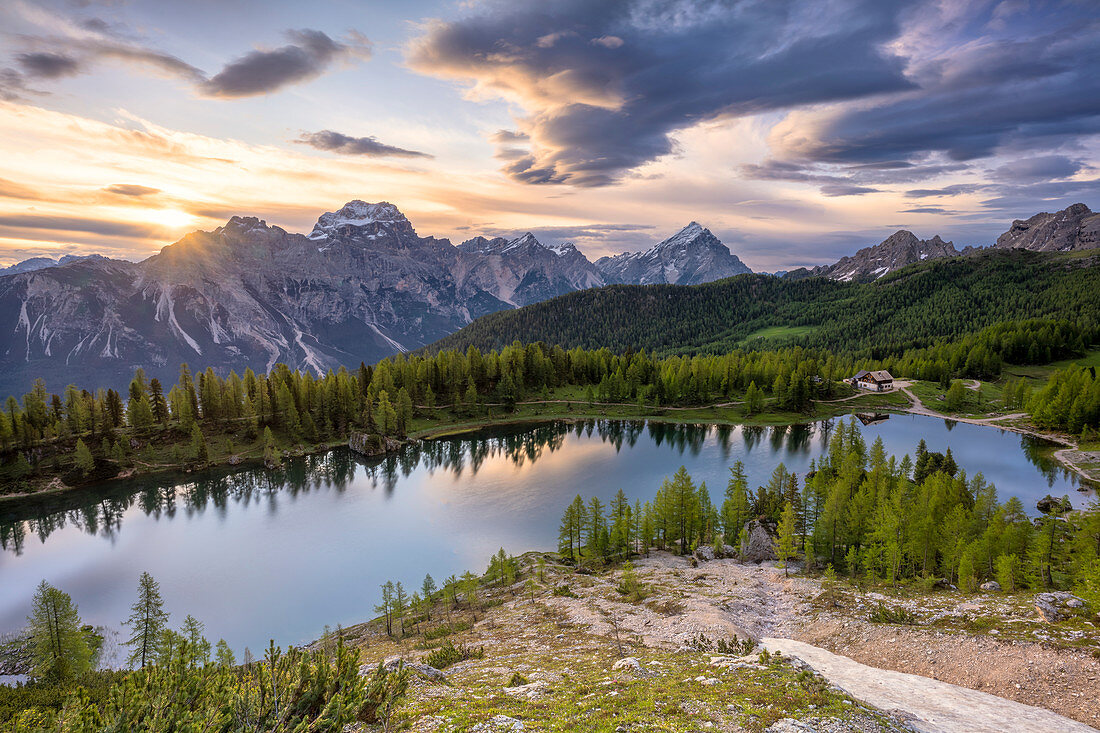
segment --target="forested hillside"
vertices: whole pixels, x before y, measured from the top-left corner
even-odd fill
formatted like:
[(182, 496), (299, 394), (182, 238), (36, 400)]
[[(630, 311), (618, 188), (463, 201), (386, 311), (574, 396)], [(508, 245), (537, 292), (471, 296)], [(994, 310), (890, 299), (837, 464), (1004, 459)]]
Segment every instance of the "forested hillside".
[(1057, 317), (1091, 328), (1097, 324), (1096, 294), (1100, 289), (1100, 256), (1064, 255), (1011, 250), (926, 262), (899, 270), (871, 283), (848, 283), (816, 278), (791, 281), (764, 275), (746, 275), (697, 286), (619, 286), (576, 292), (520, 309), (491, 314), (432, 345), (429, 349), (497, 348), (517, 340), (583, 348), (644, 349), (659, 354), (724, 353), (737, 348), (767, 348), (796, 345), (826, 349), (860, 358), (883, 358), (973, 332), (1002, 321)]

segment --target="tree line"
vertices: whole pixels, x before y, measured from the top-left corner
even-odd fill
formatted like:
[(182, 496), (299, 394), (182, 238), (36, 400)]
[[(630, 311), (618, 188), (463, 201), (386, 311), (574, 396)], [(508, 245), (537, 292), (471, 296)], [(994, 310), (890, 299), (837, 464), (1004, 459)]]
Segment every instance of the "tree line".
[(559, 527), (559, 554), (570, 563), (600, 563), (624, 559), (657, 548), (685, 554), (710, 544), (721, 554), (728, 544), (739, 551), (747, 541), (746, 524), (754, 519), (776, 528), (789, 556), (801, 555), (810, 567), (828, 566), (852, 576), (890, 582), (919, 578), (942, 578), (972, 592), (982, 581), (996, 579), (1007, 591), (1022, 588), (1072, 588), (1100, 602), (1100, 508), (1030, 519), (1016, 496), (1000, 503), (995, 490), (979, 473), (969, 478), (949, 454), (930, 452), (921, 441), (915, 458), (887, 456), (880, 439), (867, 447), (854, 421), (840, 424), (830, 440), (827, 454), (814, 462), (802, 478), (778, 464), (766, 484), (750, 489), (741, 462), (734, 465), (720, 502), (714, 501), (705, 483), (696, 485), (684, 467), (662, 483), (653, 501), (631, 503), (621, 490), (606, 507), (596, 496), (585, 500), (579, 495), (565, 508)]
[[(741, 348), (770, 350), (798, 345), (870, 360), (898, 358), (908, 350), (956, 340), (1002, 322), (1039, 319), (1071, 321), (1095, 334), (1098, 321), (1092, 294), (1100, 290), (1100, 267), (1061, 266), (1060, 255), (1000, 249), (957, 258), (931, 260), (889, 273), (873, 282), (841, 282), (815, 277), (795, 280), (764, 275), (745, 275), (696, 286), (616, 286), (575, 292), (522, 308), (490, 314), (434, 344), (431, 349), (499, 348), (518, 339), (583, 348), (607, 347), (615, 351), (642, 348), (658, 354), (723, 353)], [(1027, 347), (1012, 356), (1040, 364), (1045, 355)], [(775, 327), (780, 327), (778, 335), (767, 335)]]

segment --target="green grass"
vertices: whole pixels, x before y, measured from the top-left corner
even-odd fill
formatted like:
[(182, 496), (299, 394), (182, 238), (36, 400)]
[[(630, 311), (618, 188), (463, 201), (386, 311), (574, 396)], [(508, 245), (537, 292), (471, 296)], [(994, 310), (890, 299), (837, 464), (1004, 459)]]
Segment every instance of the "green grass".
[(1045, 381), (1054, 371), (1074, 365), (1100, 368), (1100, 349), (1093, 349), (1086, 352), (1083, 356), (1079, 357), (1061, 360), (1045, 365), (1034, 366), (1004, 365), (1002, 369), (1002, 378), (1025, 378), (1036, 381)]
[(741, 343), (743, 344), (756, 339), (763, 339), (780, 340), (797, 338), (813, 332), (815, 328), (811, 326), (772, 326), (760, 329), (750, 334), (743, 339)]

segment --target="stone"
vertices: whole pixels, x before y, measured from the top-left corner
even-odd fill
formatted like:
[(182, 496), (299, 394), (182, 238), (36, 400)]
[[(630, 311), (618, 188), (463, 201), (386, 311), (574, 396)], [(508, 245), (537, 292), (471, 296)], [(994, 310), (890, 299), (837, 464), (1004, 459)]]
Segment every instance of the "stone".
[(520, 698), (525, 698), (531, 700), (536, 700), (549, 693), (549, 684), (543, 680), (538, 680), (527, 684), (510, 687), (504, 687), (503, 691), (510, 696)]
[(712, 547), (708, 545), (704, 545), (697, 548), (694, 554), (695, 558), (701, 561), (712, 561), (716, 559), (716, 556)]
[(1063, 590), (1037, 594), (1034, 599), (1035, 609), (1042, 620), (1048, 623), (1054, 623), (1062, 619), (1065, 615), (1070, 614), (1074, 611), (1085, 608), (1085, 600)]
[(1037, 510), (1045, 514), (1051, 514), (1060, 515), (1072, 510), (1072, 505), (1066, 496), (1060, 499), (1054, 498), (1049, 494), (1037, 501), (1036, 506)]
[(646, 670), (637, 658), (633, 657), (626, 657), (615, 662), (612, 666), (612, 671), (620, 671), (624, 670), (632, 672), (636, 674), (644, 673)]
[(1002, 590), (1000, 584), (996, 581), (987, 581), (979, 586), (980, 590), (991, 592), (998, 592)]
[(742, 556), (742, 562), (748, 562), (759, 563), (767, 561), (773, 561), (777, 559), (774, 550), (773, 539), (763, 524), (758, 520), (751, 520), (745, 527), (748, 538)]
[(495, 733), (501, 731), (506, 731), (516, 733), (525, 729), (523, 722), (517, 719), (502, 714), (498, 714), (486, 722), (480, 723), (469, 729), (473, 732), (482, 733)]

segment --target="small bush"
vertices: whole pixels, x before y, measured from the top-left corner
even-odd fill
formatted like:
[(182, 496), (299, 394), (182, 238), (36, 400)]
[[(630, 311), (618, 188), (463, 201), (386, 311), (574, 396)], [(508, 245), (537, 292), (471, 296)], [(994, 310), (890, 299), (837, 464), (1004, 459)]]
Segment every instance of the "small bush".
[(449, 640), (427, 657), (425, 663), (437, 669), (443, 669), (456, 663), (473, 658), (479, 659), (484, 657), (484, 647), (476, 649), (463, 645), (456, 647)]
[(517, 687), (525, 685), (530, 682), (522, 675), (518, 672), (514, 672), (507, 686), (508, 687)]
[(735, 635), (732, 640), (721, 639), (711, 640), (701, 632), (698, 636), (689, 641), (687, 645), (696, 651), (707, 653), (711, 652), (721, 654), (743, 656), (750, 654), (756, 647), (756, 643), (750, 639), (741, 639)]
[(572, 592), (568, 583), (563, 585), (557, 586), (552, 590), (552, 595), (562, 597), (579, 598), (576, 594)]

